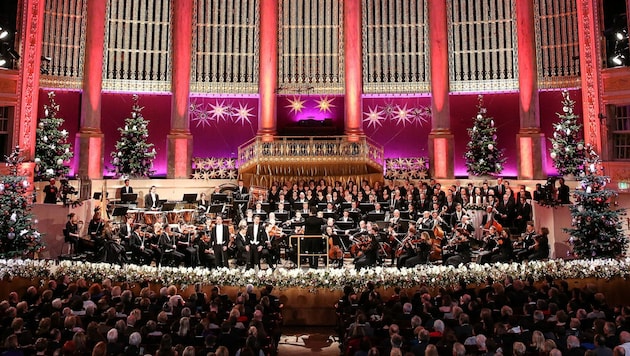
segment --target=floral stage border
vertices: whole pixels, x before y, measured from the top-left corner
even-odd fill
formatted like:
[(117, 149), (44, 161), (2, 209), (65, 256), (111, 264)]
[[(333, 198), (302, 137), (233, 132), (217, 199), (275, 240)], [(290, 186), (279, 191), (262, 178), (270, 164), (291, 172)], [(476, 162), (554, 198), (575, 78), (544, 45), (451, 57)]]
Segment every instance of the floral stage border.
[(489, 277), (499, 280), (508, 275), (520, 279), (532, 278), (537, 281), (549, 276), (555, 279), (574, 279), (595, 278), (610, 279), (618, 277), (627, 279), (630, 275), (630, 257), (620, 259), (564, 260), (533, 261), (524, 263), (471, 264), (456, 266), (442, 266), (422, 265), (415, 268), (390, 268), (380, 267), (357, 270), (353, 269), (284, 269), (249, 270), (224, 268), (214, 269), (181, 267), (177, 268), (130, 265), (121, 266), (104, 263), (96, 263), (44, 260), (22, 260), (18, 259), (0, 260), (0, 278), (10, 280), (14, 278), (37, 279), (50, 279), (66, 275), (73, 279), (83, 278), (89, 281), (98, 281), (108, 278), (114, 282), (175, 284), (184, 287), (199, 283), (206, 285), (235, 286), (244, 286), (248, 284), (259, 286), (269, 284), (281, 289), (293, 288), (341, 290), (345, 285), (364, 286), (370, 281), (383, 288), (401, 287), (406, 288), (422, 285), (433, 287), (446, 287), (455, 285), (461, 281), (471, 284), (481, 284)]

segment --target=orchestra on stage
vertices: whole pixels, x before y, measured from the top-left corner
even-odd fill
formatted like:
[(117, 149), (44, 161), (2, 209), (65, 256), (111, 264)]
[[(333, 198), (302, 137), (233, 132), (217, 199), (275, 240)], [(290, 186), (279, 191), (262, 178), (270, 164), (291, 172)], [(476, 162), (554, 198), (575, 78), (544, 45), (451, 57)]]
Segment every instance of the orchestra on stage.
[(404, 181), (398, 185), (393, 181), (371, 186), (367, 181), (329, 184), (323, 179), (286, 184), (274, 183), (270, 188), (258, 189), (255, 194), (240, 181), (237, 188), (224, 190), (216, 189), (211, 195), (188, 193), (179, 201), (160, 200), (158, 189), (153, 186), (144, 198), (144, 209), (140, 209), (133, 203), (138, 199), (126, 180), (121, 200), (109, 202), (104, 212), (99, 205), (87, 225), (87, 234), (81, 234), (84, 223), (71, 213), (63, 233), (70, 248), (66, 257), (121, 264), (125, 263), (214, 268), (261, 268), (261, 260), (270, 268), (299, 266), (340, 268), (353, 266), (357, 269), (376, 266), (411, 267), (424, 264), (457, 265), (470, 262), (487, 263), (544, 259), (549, 257), (548, 228), (541, 227), (537, 230), (532, 218), (532, 194), (522, 185), (514, 192), (507, 181), (500, 179), (495, 187), (485, 181), (479, 186), (454, 184), (446, 188), (434, 180), (423, 182)]

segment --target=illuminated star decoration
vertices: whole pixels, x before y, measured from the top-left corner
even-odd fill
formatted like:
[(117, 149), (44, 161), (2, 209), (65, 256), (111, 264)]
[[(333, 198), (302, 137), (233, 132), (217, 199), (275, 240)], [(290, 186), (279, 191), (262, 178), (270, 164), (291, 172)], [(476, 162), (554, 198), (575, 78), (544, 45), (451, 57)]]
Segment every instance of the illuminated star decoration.
[(212, 118), (218, 121), (227, 119), (228, 116), (229, 118), (230, 112), (230, 106), (225, 104), (224, 100), (219, 103), (218, 99), (215, 104), (215, 105), (210, 104), (210, 107), (209, 114), (211, 114)]
[(402, 124), (403, 128), (406, 124), (411, 122), (411, 119), (409, 111), (406, 104), (402, 107), (398, 106), (396, 110), (396, 116), (395, 114), (396, 120), (397, 120), (396, 125)]
[(286, 106), (286, 108), (291, 108), (290, 112), (293, 113), (299, 113), (304, 109), (304, 105), (305, 101), (300, 99), (302, 98), (295, 96), (291, 99), (286, 99), (289, 101), (289, 105)]
[(382, 110), (378, 110), (378, 106), (374, 107), (369, 108), (369, 111), (363, 114), (367, 117), (362, 121), (367, 122), (367, 124), (368, 128), (372, 126), (374, 126), (374, 128), (381, 127), (382, 123), (385, 119), (383, 115), (383, 111)]
[(215, 120), (210, 116), (208, 111), (204, 110), (197, 110), (197, 112), (193, 114), (192, 115), (191, 121), (193, 121), (197, 127), (202, 126), (200, 127), (210, 126), (210, 123)]
[(254, 109), (239, 103), (239, 107), (235, 111), (233, 116), (234, 118), (234, 122), (237, 123), (239, 122), (244, 126), (246, 122), (251, 125), (250, 117), (254, 115), (250, 112)]
[(336, 106), (332, 104), (333, 99), (335, 98), (330, 98), (326, 97), (320, 97), (319, 100), (316, 100), (317, 106), (320, 112), (324, 113), (328, 112), (332, 112), (332, 110), (330, 110)]

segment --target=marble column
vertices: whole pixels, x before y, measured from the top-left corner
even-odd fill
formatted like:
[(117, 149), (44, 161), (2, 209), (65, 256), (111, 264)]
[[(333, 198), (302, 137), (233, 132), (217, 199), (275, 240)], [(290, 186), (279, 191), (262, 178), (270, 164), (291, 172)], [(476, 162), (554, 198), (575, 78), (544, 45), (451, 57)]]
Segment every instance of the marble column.
[(520, 129), (516, 139), (516, 143), (518, 151), (518, 179), (542, 179), (546, 178), (545, 165), (545, 137), (540, 128), (539, 97), (538, 93), (536, 44), (534, 20), (534, 0), (516, 0), (516, 11), (519, 71), (519, 103)]
[(345, 117), (344, 122), (345, 130), (345, 134), (350, 141), (356, 141), (363, 134), (362, 123), (362, 6), (362, 1), (349, 1), (347, 0), (343, 2), (344, 10), (344, 42), (345, 64)]
[(186, 0), (173, 0), (173, 9), (171, 30), (172, 40), (172, 46), (171, 50), (173, 63), (171, 83), (172, 97), (171, 126), (167, 139), (167, 178), (189, 178), (192, 171), (192, 161), (193, 139), (189, 127), (189, 120), (188, 116), (189, 104), (193, 25), (193, 11), (194, 1)]
[(260, 0), (260, 15), (259, 60), (259, 88), (260, 102), (259, 107), (258, 130), (257, 135), (261, 137), (264, 141), (272, 141), (277, 132), (277, 107), (278, 65), (278, 5), (278, 0)]
[(448, 27), (447, 0), (434, 0), (428, 8), (431, 83), (432, 128), (429, 137), (430, 175), (435, 178), (454, 178), (454, 137), (450, 128), (449, 78), (448, 37)]
[(101, 179), (103, 175), (104, 155), (104, 136), (101, 129), (102, 75), (104, 39), (106, 15), (106, 1), (87, 1), (86, 35), (83, 82), (83, 93), (81, 99), (81, 106), (80, 129), (76, 136), (75, 147), (75, 159), (78, 159), (78, 168), (77, 173), (79, 177), (87, 177), (91, 179)]

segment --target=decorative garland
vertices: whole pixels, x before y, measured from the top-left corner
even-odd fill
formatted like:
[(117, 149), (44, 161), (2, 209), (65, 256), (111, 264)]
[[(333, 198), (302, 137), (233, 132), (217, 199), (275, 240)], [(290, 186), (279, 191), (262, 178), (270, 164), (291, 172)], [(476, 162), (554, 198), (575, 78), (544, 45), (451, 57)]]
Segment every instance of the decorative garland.
[(0, 260), (0, 279), (17, 277), (29, 279), (54, 278), (65, 275), (73, 279), (83, 278), (92, 281), (98, 281), (108, 278), (115, 282), (141, 283), (146, 282), (159, 283), (165, 285), (176, 284), (185, 288), (199, 282), (207, 285), (240, 286), (251, 284), (259, 286), (269, 284), (279, 288), (295, 288), (341, 290), (345, 285), (364, 286), (370, 281), (381, 287), (389, 288), (398, 287), (409, 288), (423, 284), (435, 287), (451, 287), (462, 281), (468, 284), (481, 284), (489, 277), (499, 280), (508, 275), (518, 279), (526, 279), (531, 277), (535, 280), (541, 280), (549, 276), (555, 279), (573, 279), (596, 278), (606, 279), (630, 277), (630, 257), (622, 259), (564, 260), (560, 259), (522, 263), (469, 264), (456, 267), (424, 265), (413, 268), (406, 268), (380, 267), (357, 270), (353, 269), (285, 269), (249, 270), (221, 268), (213, 269), (181, 267), (177, 268), (130, 265), (121, 266), (104, 263), (91, 263), (66, 261), (58, 262), (50, 260), (22, 260), (18, 259)]

